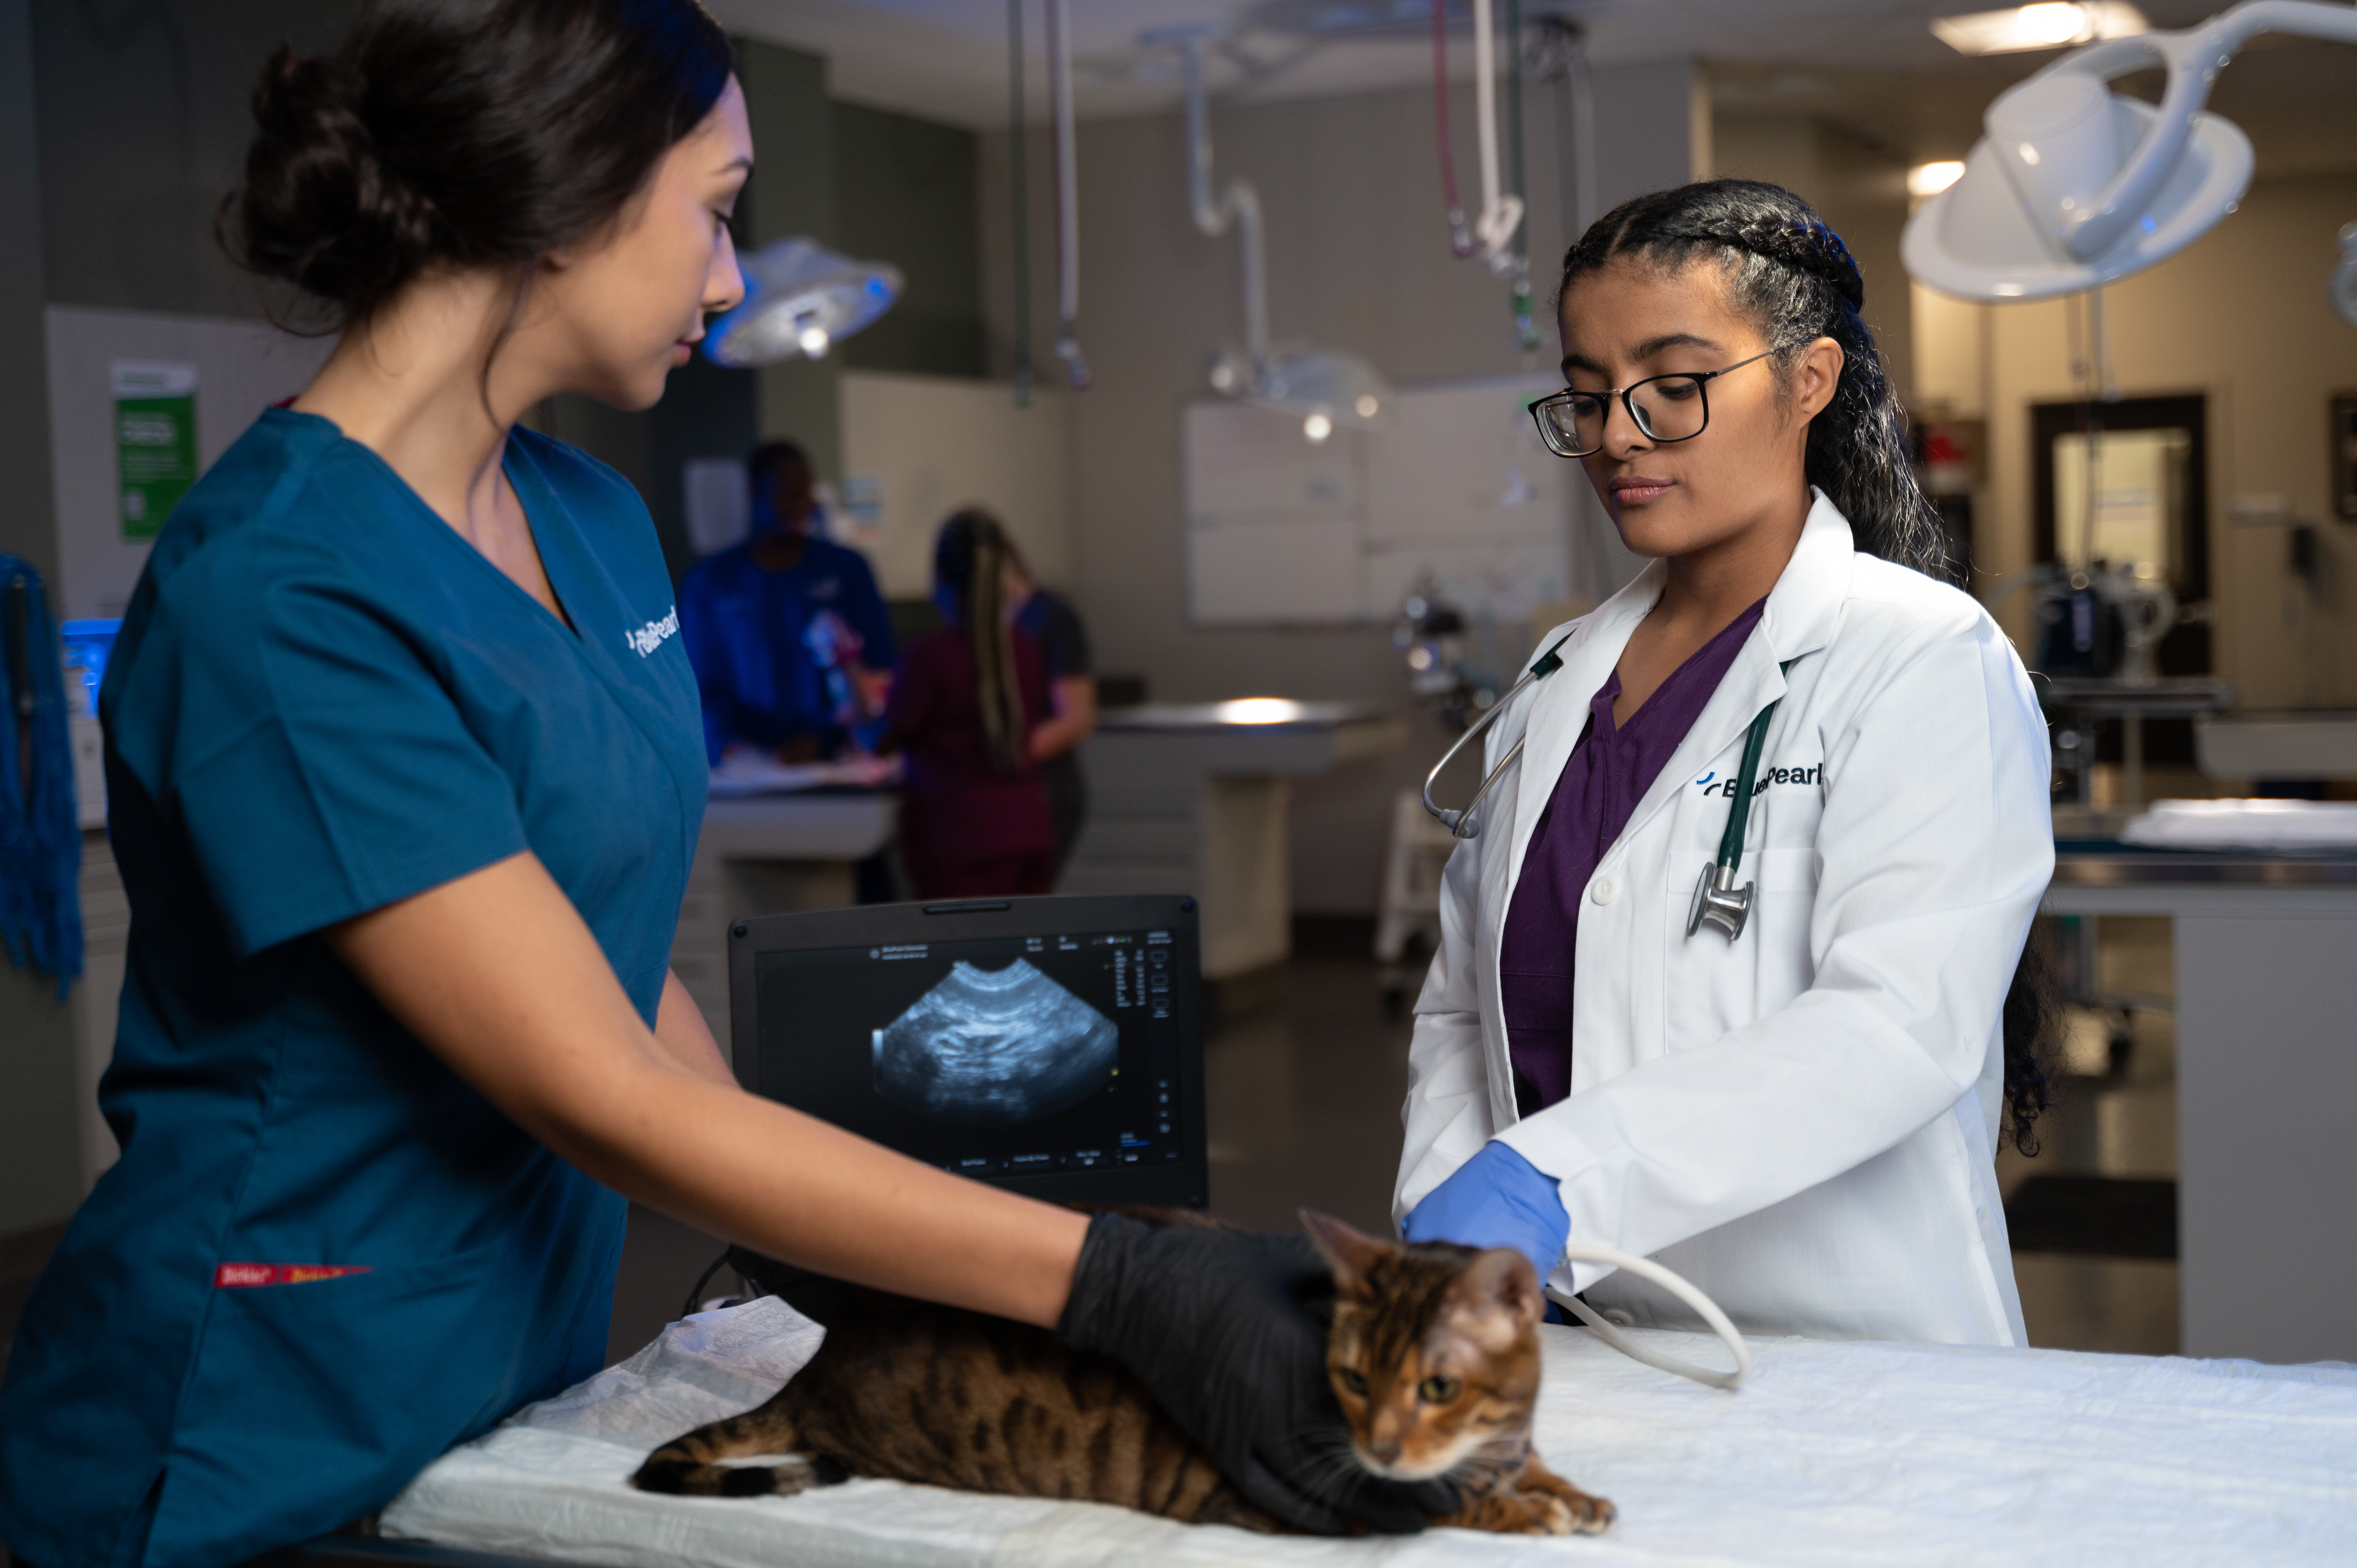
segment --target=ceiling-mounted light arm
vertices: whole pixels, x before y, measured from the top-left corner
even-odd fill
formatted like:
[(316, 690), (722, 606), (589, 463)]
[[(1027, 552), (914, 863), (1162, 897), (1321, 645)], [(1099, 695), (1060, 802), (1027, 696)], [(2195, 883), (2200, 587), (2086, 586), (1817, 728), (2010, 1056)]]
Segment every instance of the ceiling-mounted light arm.
[[(2141, 218), (2182, 155), (2219, 71), (2255, 35), (2271, 31), (2357, 44), (2357, 8), (2309, 0), (2247, 0), (2195, 28), (2094, 42), (2054, 62), (1996, 100), (1985, 118), (1991, 145), (2025, 199), (2033, 202), (2071, 256), (2083, 262), (2102, 254)], [(2157, 119), (2128, 158), (2092, 198), (2063, 195), (2050, 203), (2039, 199), (2054, 186), (2055, 176), (2039, 172), (2042, 156), (2034, 132), (2069, 101), (2072, 78), (2106, 81), (2155, 65), (2167, 69), (2169, 80)]]
[(1058, 203), (1059, 334), (1053, 350), (1064, 363), (1071, 386), (1077, 392), (1089, 386), (1090, 375), (1077, 338), (1079, 303), (1079, 238), (1077, 229), (1078, 203), (1069, 0), (1046, 0)]
[(1190, 199), (1195, 224), (1208, 237), (1220, 237), (1232, 225), (1238, 230), (1243, 259), (1243, 286), (1246, 351), (1255, 368), (1269, 362), (1262, 213), (1255, 188), (1245, 179), (1232, 180), (1215, 202), (1213, 196), (1213, 156), (1202, 70), (1203, 32), (1195, 29), (1175, 38), (1182, 49), (1185, 74)]

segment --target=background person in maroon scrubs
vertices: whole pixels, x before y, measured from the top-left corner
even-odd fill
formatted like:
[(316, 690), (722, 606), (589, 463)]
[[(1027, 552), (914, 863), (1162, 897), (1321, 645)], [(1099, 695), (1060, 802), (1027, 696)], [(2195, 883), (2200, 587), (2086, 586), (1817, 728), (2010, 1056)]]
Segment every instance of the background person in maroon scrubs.
[(1046, 659), (1032, 637), (1013, 626), (1008, 611), (1011, 553), (1001, 526), (989, 514), (969, 509), (943, 523), (935, 552), (935, 600), (948, 624), (909, 649), (888, 704), (885, 748), (908, 752), (909, 782), (899, 822), (904, 859), (920, 898), (985, 897), (1049, 893), (1055, 875), (1056, 838), (1046, 790), (1031, 752), (1031, 731), (1051, 713)]

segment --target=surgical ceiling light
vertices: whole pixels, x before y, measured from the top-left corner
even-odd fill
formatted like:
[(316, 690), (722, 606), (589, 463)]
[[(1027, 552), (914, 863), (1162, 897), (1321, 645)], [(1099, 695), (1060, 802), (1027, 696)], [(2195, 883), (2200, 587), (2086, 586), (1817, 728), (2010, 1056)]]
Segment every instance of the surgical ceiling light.
[(1934, 19), (1930, 25), (1934, 35), (1963, 54), (1978, 55), (2040, 50), (2146, 33), (2149, 25), (2135, 5), (2114, 0), (2087, 0), (2083, 3), (2047, 0), (2016, 7)]
[(892, 305), (903, 285), (902, 274), (889, 263), (856, 262), (804, 237), (776, 242), (740, 259), (747, 293), (743, 302), (710, 323), (705, 341), (705, 354), (713, 362), (732, 368), (750, 368), (802, 358), (819, 360), (836, 343), (873, 323)]
[(1224, 348), (1216, 355), (1209, 378), (1213, 390), (1241, 402), (1301, 419), (1305, 439), (1320, 444), (1340, 427), (1369, 427), (1383, 422), (1394, 393), (1385, 378), (1357, 356), (1298, 344), (1272, 345), (1267, 326), (1262, 208), (1254, 188), (1245, 179), (1232, 179), (1214, 200), (1212, 151), (1202, 70), (1203, 48), (1213, 30), (1196, 27), (1150, 31), (1140, 39), (1147, 48), (1176, 47), (1181, 53), (1185, 76), (1190, 201), (1195, 224), (1206, 236), (1218, 237), (1236, 228), (1242, 252), (1245, 341), (1242, 349)]
[[(2192, 242), (2233, 210), (2253, 177), (2252, 145), (2237, 127), (2203, 108), (2219, 70), (2255, 35), (2271, 31), (2357, 44), (2357, 8), (2309, 0), (2247, 0), (2194, 28), (2099, 41), (2058, 59), (1996, 99), (1985, 115), (1986, 136), (1973, 148), (1960, 179), (1917, 208), (1902, 236), (1902, 261), (1912, 278), (1945, 294), (1985, 302), (2040, 299), (2088, 290), (2150, 267)], [(2111, 79), (2157, 67), (2169, 73), (2158, 108), (2107, 91)], [(2357, 326), (2357, 257), (2350, 257), (2334, 276), (2336, 308)]]

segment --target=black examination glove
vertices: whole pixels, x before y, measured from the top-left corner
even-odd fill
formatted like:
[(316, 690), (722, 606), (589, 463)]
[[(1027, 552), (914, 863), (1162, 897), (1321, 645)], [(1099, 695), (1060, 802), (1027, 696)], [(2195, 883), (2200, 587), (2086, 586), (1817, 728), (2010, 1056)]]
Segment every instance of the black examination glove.
[(1093, 1218), (1080, 1254), (1070, 1300), (1056, 1330), (1063, 1344), (1119, 1360), (1144, 1382), (1168, 1413), (1209, 1451), (1232, 1483), (1260, 1508), (1297, 1530), (1336, 1535), (1353, 1519), (1380, 1532), (1412, 1533), (1458, 1506), (1455, 1487), (1445, 1481), (1392, 1483), (1369, 1474), (1347, 1456), (1349, 1436), (1325, 1370), (1326, 1331), (1304, 1304), (1332, 1293), (1330, 1270), (1307, 1237), (1208, 1229), (1157, 1227), (1106, 1212)]

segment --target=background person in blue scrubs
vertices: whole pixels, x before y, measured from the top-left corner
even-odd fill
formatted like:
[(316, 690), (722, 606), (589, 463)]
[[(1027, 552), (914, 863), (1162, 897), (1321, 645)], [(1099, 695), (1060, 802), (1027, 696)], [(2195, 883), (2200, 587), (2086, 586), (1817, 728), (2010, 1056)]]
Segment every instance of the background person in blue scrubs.
[(127, 614), (102, 690), (113, 843), (134, 913), (118, 1039), (101, 1102), (123, 1146), (29, 1298), (0, 1393), (0, 1541), (38, 1568), (218, 1568), (377, 1509), (436, 1454), (597, 1369), (628, 1197), (772, 1254), (848, 1279), (1028, 1321), (1127, 1365), (1263, 1506), (1309, 1529), (1415, 1528), (1449, 1495), (1336, 1474), (1320, 1336), (1299, 1295), (1324, 1270), (1300, 1239), (1093, 1220), (922, 1166), (739, 1089), (666, 960), (706, 783), (693, 681), (646, 509), (618, 476), (513, 422), (559, 391), (643, 409), (742, 286), (726, 227), (752, 153), (726, 36), (694, 0), (367, 0), (334, 57), (272, 60), (254, 96), (259, 131), (225, 228), (249, 266), (303, 289), (344, 333), (315, 382), (244, 434), (169, 519)]
[(701, 562), (687, 574), (680, 593), (681, 632), (701, 690), (708, 759), (716, 765), (731, 747), (748, 748), (792, 764), (836, 755), (866, 722), (881, 714), (897, 655), (889, 616), (868, 564), (859, 553), (825, 538), (808, 456), (791, 442), (772, 441), (757, 449), (748, 464), (753, 528), (747, 541)]

